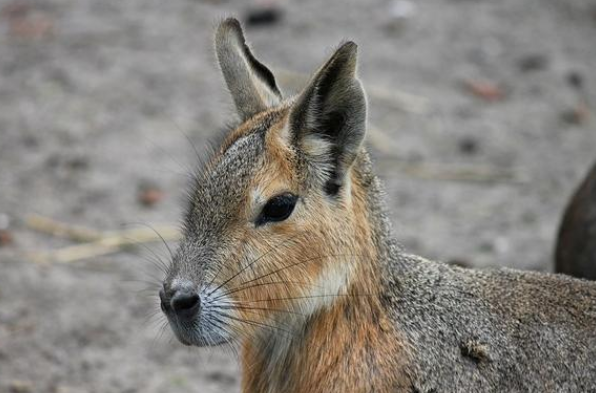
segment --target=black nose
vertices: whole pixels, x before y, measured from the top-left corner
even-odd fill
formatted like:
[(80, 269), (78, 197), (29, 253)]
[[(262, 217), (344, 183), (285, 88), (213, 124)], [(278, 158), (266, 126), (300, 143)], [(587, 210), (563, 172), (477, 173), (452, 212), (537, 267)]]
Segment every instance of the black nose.
[(166, 313), (172, 311), (179, 317), (188, 319), (194, 317), (200, 309), (200, 298), (194, 289), (189, 286), (181, 286), (179, 287), (174, 287), (166, 291), (163, 289), (159, 292), (162, 310)]
[(182, 292), (178, 290), (172, 298), (171, 304), (174, 311), (178, 312), (187, 311), (196, 308), (199, 304), (200, 298), (196, 293)]

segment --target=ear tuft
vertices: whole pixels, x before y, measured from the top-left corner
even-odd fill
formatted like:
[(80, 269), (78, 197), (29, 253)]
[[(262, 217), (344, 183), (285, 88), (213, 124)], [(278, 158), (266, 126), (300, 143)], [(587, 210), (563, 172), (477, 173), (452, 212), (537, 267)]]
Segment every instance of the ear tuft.
[(282, 99), (282, 95), (276, 83), (273, 73), (264, 65), (255, 58), (246, 43), (243, 31), (239, 21), (233, 18), (228, 18), (219, 25), (215, 38), (216, 52), (219, 64), (228, 88), (233, 98), (236, 107), (242, 119), (245, 120), (269, 108), (279, 105)]

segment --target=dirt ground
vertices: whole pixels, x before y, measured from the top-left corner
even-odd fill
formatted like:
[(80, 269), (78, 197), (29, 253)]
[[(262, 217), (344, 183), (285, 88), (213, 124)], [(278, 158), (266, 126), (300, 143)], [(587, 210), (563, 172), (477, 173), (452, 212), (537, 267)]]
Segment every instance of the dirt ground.
[[(163, 335), (154, 290), (144, 291), (144, 279), (156, 283), (161, 273), (149, 262), (153, 252), (142, 247), (68, 264), (36, 264), (26, 255), (73, 245), (72, 241), (35, 232), (24, 221), (32, 213), (99, 230), (118, 230), (140, 224), (178, 223), (187, 176), (196, 157), (190, 142), (200, 148), (230, 117), (230, 103), (212, 53), (212, 28), (222, 16), (235, 15), (246, 20), (250, 2), (218, 0), (0, 0), (0, 230), (0, 245), (0, 392), (79, 392), (116, 393), (238, 392), (240, 379), (235, 354), (182, 347), (166, 328)], [(275, 24), (249, 26), (246, 31), (256, 54), (276, 71), (311, 73), (340, 41), (350, 37), (360, 45), (360, 74), (370, 94), (371, 147), (379, 173), (384, 179), (397, 236), (407, 249), (430, 258), (464, 261), (479, 268), (504, 266), (550, 271), (557, 226), (568, 196), (596, 157), (596, 2), (585, 0), (469, 0), (377, 1), (306, 0), (278, 3), (284, 14)], [(139, 189), (149, 184), (164, 190), (151, 208), (139, 203)], [(157, 243), (150, 248), (167, 260), (165, 247)]]

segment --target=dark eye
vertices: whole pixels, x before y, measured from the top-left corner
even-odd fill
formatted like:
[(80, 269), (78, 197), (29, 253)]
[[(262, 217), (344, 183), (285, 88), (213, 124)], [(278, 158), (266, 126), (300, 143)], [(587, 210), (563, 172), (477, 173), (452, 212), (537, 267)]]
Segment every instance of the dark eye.
[(261, 213), (256, 223), (258, 225), (262, 225), (268, 222), (278, 222), (287, 219), (292, 213), (298, 199), (297, 196), (289, 193), (285, 193), (274, 197), (269, 200), (263, 208)]

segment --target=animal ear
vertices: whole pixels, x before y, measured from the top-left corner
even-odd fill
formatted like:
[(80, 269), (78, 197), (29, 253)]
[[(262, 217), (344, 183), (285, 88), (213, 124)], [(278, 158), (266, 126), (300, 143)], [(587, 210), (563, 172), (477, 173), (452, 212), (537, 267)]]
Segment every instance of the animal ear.
[(352, 42), (347, 42), (340, 46), (327, 62), (317, 71), (304, 91), (300, 94), (291, 111), (289, 123), (291, 139), (296, 148), (307, 155), (324, 157), (326, 177), (325, 191), (331, 195), (337, 194), (345, 181), (346, 175), (361, 148), (366, 129), (366, 97), (361, 84), (356, 75), (357, 59), (357, 45)]
[(237, 19), (230, 18), (223, 21), (219, 26), (216, 33), (215, 44), (218, 61), (228, 88), (233, 98), (236, 107), (242, 120), (246, 120), (256, 114), (279, 104), (282, 100), (282, 96), (276, 84), (275, 79), (271, 71), (254, 57), (245, 41), (244, 35), (240, 24)]

